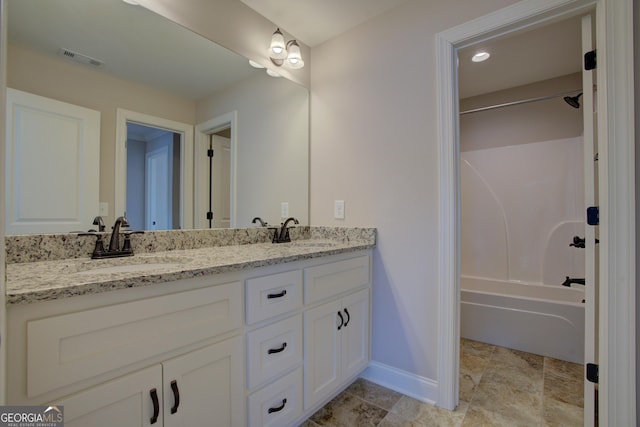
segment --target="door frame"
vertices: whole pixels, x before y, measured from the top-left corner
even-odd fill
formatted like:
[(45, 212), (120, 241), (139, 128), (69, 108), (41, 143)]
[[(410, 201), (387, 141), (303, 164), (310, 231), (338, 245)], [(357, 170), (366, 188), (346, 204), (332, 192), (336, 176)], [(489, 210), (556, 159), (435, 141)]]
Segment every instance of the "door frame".
[[(236, 195), (237, 185), (237, 146), (238, 112), (235, 110), (200, 123), (195, 126), (195, 146), (194, 153), (198, 152), (197, 147), (208, 146), (209, 142), (209, 135), (230, 127), (230, 144), (231, 148), (230, 171), (230, 229), (236, 226), (237, 199)], [(203, 190), (201, 181), (198, 177), (203, 173), (201, 163), (194, 156), (194, 168), (193, 175), (194, 179), (193, 194), (199, 196)], [(197, 216), (203, 202), (201, 197), (194, 197), (193, 222), (194, 225), (199, 224)]]
[(633, 0), (524, 0), (493, 13), (447, 30), (436, 35), (437, 87), (439, 159), (439, 289), (438, 362), (438, 406), (453, 410), (458, 403), (460, 263), (459, 158), (459, 136), (457, 74), (457, 49), (532, 26), (550, 23), (596, 9), (598, 57), (598, 129), (600, 205), (600, 320), (599, 324), (600, 398), (599, 415), (602, 425), (626, 425), (636, 418), (635, 313), (635, 171), (633, 97)]
[(180, 213), (180, 229), (193, 229), (193, 156), (194, 133), (192, 125), (183, 123), (129, 110), (118, 108), (116, 112), (116, 136), (115, 159), (115, 189), (114, 218), (125, 214), (126, 205), (126, 176), (127, 154), (126, 144), (127, 138), (127, 122), (132, 122), (147, 126), (163, 129), (181, 135), (180, 154), (181, 158), (180, 183), (181, 198)]

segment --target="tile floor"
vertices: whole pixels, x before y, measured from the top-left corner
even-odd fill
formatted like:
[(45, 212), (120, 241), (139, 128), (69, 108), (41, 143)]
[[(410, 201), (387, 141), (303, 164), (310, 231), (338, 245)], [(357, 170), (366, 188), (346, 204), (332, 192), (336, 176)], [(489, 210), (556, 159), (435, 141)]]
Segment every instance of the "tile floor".
[(302, 427), (371, 427), (468, 426), (557, 426), (567, 427), (583, 425), (583, 369), (581, 365), (464, 339), (461, 342), (460, 385), (460, 404), (453, 412), (422, 403), (416, 400), (359, 378), (343, 392), (313, 415)]

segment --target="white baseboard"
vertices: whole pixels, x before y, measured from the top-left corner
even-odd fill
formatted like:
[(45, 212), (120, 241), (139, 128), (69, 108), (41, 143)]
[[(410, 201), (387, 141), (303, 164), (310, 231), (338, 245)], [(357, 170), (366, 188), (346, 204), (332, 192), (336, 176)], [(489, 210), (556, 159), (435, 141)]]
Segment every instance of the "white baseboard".
[(372, 361), (360, 377), (413, 398), (428, 404), (436, 405), (438, 397), (438, 382), (388, 365)]

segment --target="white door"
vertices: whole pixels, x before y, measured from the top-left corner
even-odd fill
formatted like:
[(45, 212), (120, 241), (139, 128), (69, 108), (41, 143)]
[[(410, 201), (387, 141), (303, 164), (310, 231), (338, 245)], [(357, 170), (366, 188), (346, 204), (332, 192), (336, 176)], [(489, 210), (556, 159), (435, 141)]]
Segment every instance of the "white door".
[(230, 170), (231, 148), (230, 139), (222, 136), (212, 135), (212, 145), (214, 152), (211, 181), (211, 185), (212, 191), (210, 197), (212, 198), (213, 224), (213, 228), (230, 228)]
[(242, 337), (235, 337), (176, 358), (163, 363), (164, 387), (164, 427), (216, 426), (225, 427), (245, 426), (244, 405), (244, 362)]
[(169, 146), (165, 144), (152, 151), (146, 153), (145, 202), (145, 230), (168, 230), (172, 229), (172, 175), (170, 168), (172, 158)]
[(86, 108), (8, 88), (7, 93), (6, 150), (5, 166), (6, 192), (6, 234), (51, 233), (77, 231), (86, 231), (92, 227), (93, 218), (99, 214), (99, 189), (100, 113)]
[[(598, 227), (586, 224), (585, 229), (585, 370), (588, 364), (598, 364), (598, 313), (597, 309), (599, 300), (598, 289), (598, 246), (595, 242), (598, 237)], [(582, 75), (583, 83), (583, 94), (582, 105), (583, 113), (585, 204), (585, 212), (588, 207), (598, 206), (597, 175), (597, 147), (595, 127), (596, 125), (594, 95), (595, 70), (587, 70), (583, 69)], [(584, 388), (584, 426), (595, 426), (595, 417), (597, 406), (597, 385), (585, 379)], [(583, 54), (594, 50), (592, 32), (592, 22), (591, 15), (582, 17), (582, 48)]]
[(52, 403), (64, 407), (64, 424), (68, 427), (107, 427), (120, 426), (124, 427), (163, 426), (162, 395), (162, 370), (160, 365), (156, 365), (92, 388), (57, 402)]
[(342, 299), (343, 311), (345, 318), (345, 324), (341, 331), (342, 351), (342, 377), (345, 378), (352, 376), (360, 372), (367, 366), (369, 351), (369, 290), (364, 290), (346, 297)]
[(304, 315), (304, 353), (305, 357), (304, 374), (305, 381), (304, 404), (305, 410), (313, 406), (332, 392), (341, 380), (341, 353), (341, 331), (344, 324), (345, 316), (342, 312), (342, 307), (340, 301), (334, 301), (309, 310)]

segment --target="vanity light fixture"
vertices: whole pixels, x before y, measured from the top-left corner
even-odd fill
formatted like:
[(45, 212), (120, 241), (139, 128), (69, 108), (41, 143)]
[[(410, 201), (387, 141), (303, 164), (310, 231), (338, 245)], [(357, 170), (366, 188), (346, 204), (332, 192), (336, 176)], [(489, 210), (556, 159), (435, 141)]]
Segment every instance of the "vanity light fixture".
[(477, 53), (471, 58), (473, 62), (482, 62), (488, 59), (489, 59), (490, 55), (488, 52), (483, 51)]
[(269, 49), (269, 56), (272, 63), (278, 67), (285, 66), (286, 68), (299, 69), (304, 67), (304, 62), (302, 58), (299, 45), (295, 39), (286, 42), (282, 33), (278, 27), (277, 30), (273, 33)]

